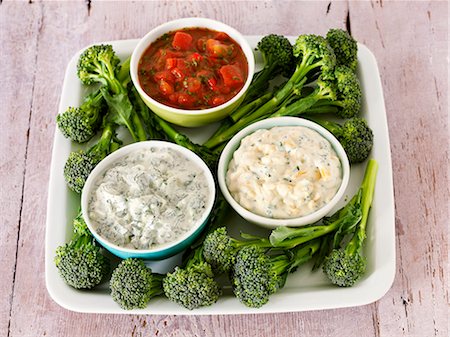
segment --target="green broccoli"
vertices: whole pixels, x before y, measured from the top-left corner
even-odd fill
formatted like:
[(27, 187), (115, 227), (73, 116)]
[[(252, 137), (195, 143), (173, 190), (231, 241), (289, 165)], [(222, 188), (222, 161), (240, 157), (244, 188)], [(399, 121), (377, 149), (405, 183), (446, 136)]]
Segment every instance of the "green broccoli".
[[(67, 284), (77, 289), (90, 289), (101, 283), (108, 275), (110, 270), (110, 262), (101, 252), (99, 247), (94, 244), (94, 239), (87, 228), (84, 228), (85, 224), (80, 213), (74, 222), (74, 233), (70, 242), (58, 247), (56, 251), (56, 255), (54, 261), (60, 275)], [(76, 220), (79, 224), (75, 224)]]
[(355, 230), (351, 240), (343, 247), (334, 250), (324, 259), (323, 270), (332, 283), (344, 287), (348, 287), (354, 285), (362, 276), (365, 272), (366, 268), (366, 260), (362, 255), (362, 251), (366, 234), (366, 228), (369, 213), (372, 203), (378, 167), (378, 163), (372, 158), (368, 163), (366, 168), (365, 175), (360, 188), (360, 201), (362, 213), (362, 217)]
[(231, 273), (231, 277), (234, 295), (244, 304), (249, 307), (260, 307), (268, 302), (270, 295), (276, 292), (284, 286), (288, 273), (293, 272), (300, 265), (310, 260), (320, 247), (320, 240), (314, 240), (287, 252), (279, 255), (269, 256), (263, 248), (255, 246), (246, 246), (238, 251)]
[(110, 153), (117, 149), (121, 145), (121, 141), (116, 138), (115, 133), (115, 127), (112, 123), (107, 123), (104, 128), (100, 140), (94, 145), (86, 151), (82, 150), (70, 153), (64, 167), (64, 178), (69, 188), (77, 193), (81, 193), (81, 192), (88, 177), (91, 172), (98, 163)]
[(97, 91), (87, 96), (83, 104), (79, 108), (69, 107), (66, 111), (61, 114), (57, 115), (57, 126), (65, 137), (75, 142), (82, 143), (86, 142), (94, 136), (99, 129), (103, 117), (104, 103), (103, 97), (100, 91)]
[(350, 163), (357, 163), (362, 162), (368, 158), (373, 146), (373, 132), (368, 125), (366, 119), (355, 117), (344, 122), (342, 125), (337, 123), (321, 119), (311, 118), (311, 119), (329, 130), (340, 142), (348, 156)]
[[(228, 236), (226, 227), (220, 227), (208, 234), (203, 243), (203, 255), (205, 259), (211, 266), (216, 274), (220, 274), (225, 272), (229, 272), (235, 262), (238, 251), (244, 247), (250, 245), (265, 248), (271, 248), (272, 246), (268, 239), (264, 238), (251, 237), (251, 239), (246, 241), (241, 241)], [(242, 237), (246, 237), (245, 233)]]
[(244, 104), (255, 99), (265, 92), (269, 86), (269, 81), (281, 74), (285, 77), (289, 78), (292, 74), (295, 68), (295, 59), (293, 53), (293, 47), (287, 38), (281, 35), (269, 34), (261, 39), (258, 44), (257, 47), (261, 54), (263, 59), (263, 67), (261, 70), (254, 74), (252, 81), (246, 95)]
[(127, 310), (138, 308), (145, 308), (148, 304), (150, 299), (163, 293), (162, 282), (164, 275), (153, 273), (151, 269), (145, 265), (142, 259), (130, 258), (122, 261), (113, 271), (110, 281), (110, 285), (111, 295), (114, 301), (119, 304), (120, 307)]
[[(135, 141), (142, 141), (147, 139), (145, 131), (137, 113), (135, 112), (128, 96), (125, 82), (121, 81), (118, 77), (120, 73), (120, 61), (116, 55), (111, 45), (100, 45), (94, 45), (86, 49), (80, 56), (77, 67), (77, 74), (83, 84), (90, 85), (97, 82), (103, 85), (100, 90), (109, 107), (114, 113), (108, 114), (109, 121), (126, 127)], [(126, 68), (126, 62), (124, 68)]]
[(219, 157), (217, 152), (214, 152), (202, 145), (193, 142), (185, 135), (176, 130), (167, 122), (155, 114), (152, 114), (152, 119), (156, 122), (158, 126), (169, 140), (192, 151), (204, 160), (207, 165), (214, 173)]
[(221, 294), (221, 287), (214, 279), (214, 275), (210, 265), (203, 260), (202, 247), (196, 249), (191, 257), (187, 262), (186, 266), (182, 268), (177, 266), (173, 272), (167, 274), (163, 281), (163, 287), (165, 296), (170, 300), (181, 305), (190, 310), (204, 306), (209, 306), (217, 301)]
[(235, 134), (243, 128), (252, 123), (270, 115), (281, 106), (301, 94), (304, 84), (308, 81), (308, 77), (318, 72), (322, 74), (323, 79), (328, 79), (327, 75), (331, 73), (335, 66), (336, 62), (336, 58), (332, 49), (324, 37), (313, 35), (302, 35), (297, 38), (293, 48), (293, 53), (297, 60), (295, 70), (287, 82), (279, 88), (271, 99), (254, 111), (240, 118), (237, 122), (221, 133), (216, 135), (208, 140), (204, 145), (211, 149), (216, 147), (230, 139)]
[(348, 32), (341, 29), (330, 29), (326, 35), (326, 39), (330, 45), (333, 49), (336, 56), (336, 63), (338, 66), (343, 65), (347, 66), (354, 71), (356, 70), (357, 66), (357, 54), (358, 48), (356, 40), (351, 36)]
[(271, 115), (271, 117), (288, 116), (297, 116), (306, 112), (310, 114), (325, 113), (333, 113), (339, 117), (344, 118), (351, 118), (356, 116), (360, 113), (362, 94), (360, 83), (355, 73), (345, 66), (339, 66), (334, 69), (334, 71), (321, 74), (315, 85), (315, 90), (307, 96), (301, 98), (286, 106), (284, 106)]

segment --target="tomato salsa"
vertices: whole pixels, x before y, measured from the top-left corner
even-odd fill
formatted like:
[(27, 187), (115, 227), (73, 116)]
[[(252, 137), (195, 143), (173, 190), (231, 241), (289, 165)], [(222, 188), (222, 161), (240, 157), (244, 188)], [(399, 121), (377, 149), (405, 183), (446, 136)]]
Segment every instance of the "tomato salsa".
[(225, 103), (236, 95), (243, 87), (248, 75), (248, 66), (246, 58), (240, 46), (229, 36), (225, 33), (202, 28), (186, 28), (165, 34), (150, 45), (144, 53), (139, 62), (138, 69), (139, 81), (144, 91), (155, 100), (166, 105), (183, 109), (206, 109)]

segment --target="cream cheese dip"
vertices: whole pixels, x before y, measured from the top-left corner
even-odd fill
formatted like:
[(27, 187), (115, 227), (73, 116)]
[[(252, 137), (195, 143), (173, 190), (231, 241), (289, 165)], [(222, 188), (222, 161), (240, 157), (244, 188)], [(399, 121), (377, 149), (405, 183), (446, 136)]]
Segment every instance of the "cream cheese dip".
[(136, 249), (153, 249), (165, 244), (176, 240), (191, 229), (204, 213), (208, 201), (211, 197), (207, 179), (201, 168), (194, 162), (178, 151), (170, 148), (160, 147), (153, 147), (136, 150), (121, 158), (104, 171), (94, 182), (88, 198), (88, 214), (94, 228), (100, 236), (121, 247)]
[(322, 136), (316, 131), (303, 126), (281, 126), (268, 129), (262, 129), (255, 132), (242, 139), (239, 148), (235, 151), (232, 159), (229, 164), (225, 180), (229, 191), (232, 196), (241, 206), (254, 213), (266, 217), (278, 219), (288, 219), (304, 216), (314, 212), (324, 206), (334, 197), (342, 183), (342, 169), (340, 160), (329, 141)]

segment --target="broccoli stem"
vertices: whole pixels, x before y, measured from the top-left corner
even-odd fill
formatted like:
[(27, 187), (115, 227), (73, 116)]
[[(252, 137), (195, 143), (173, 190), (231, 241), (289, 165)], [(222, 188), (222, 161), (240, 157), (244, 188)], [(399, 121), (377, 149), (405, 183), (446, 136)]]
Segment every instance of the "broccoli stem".
[(347, 205), (346, 205), (330, 217), (325, 219), (321, 225), (315, 225), (296, 228), (286, 227), (279, 227), (272, 231), (269, 238), (271, 244), (275, 247), (280, 247), (290, 249), (304, 243), (334, 232), (346, 232), (350, 229), (355, 227), (357, 223), (361, 220), (361, 212), (359, 208), (358, 198), (358, 194), (356, 194)]
[(372, 204), (378, 168), (378, 163), (374, 159), (370, 159), (367, 165), (366, 172), (361, 186), (362, 194), (361, 198), (362, 212), (361, 220), (354, 235), (346, 247), (347, 252), (353, 255), (357, 252), (361, 252), (366, 235), (366, 229), (368, 217), (370, 210)]
[(231, 114), (230, 117), (233, 121), (233, 122), (237, 122), (240, 119), (248, 114), (252, 111), (260, 106), (265, 103), (272, 98), (273, 94), (272, 92), (269, 92), (264, 95), (257, 98), (252, 101), (241, 107), (240, 107)]

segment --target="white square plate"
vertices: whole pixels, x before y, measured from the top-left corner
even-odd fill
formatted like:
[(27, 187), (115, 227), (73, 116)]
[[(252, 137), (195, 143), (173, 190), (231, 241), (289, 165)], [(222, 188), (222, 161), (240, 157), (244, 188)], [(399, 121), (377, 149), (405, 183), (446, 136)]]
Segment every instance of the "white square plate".
[[(56, 127), (53, 148), (47, 209), (45, 270), (47, 289), (51, 296), (58, 304), (67, 309), (80, 312), (99, 313), (179, 314), (233, 314), (289, 312), (346, 307), (368, 304), (381, 298), (391, 286), (395, 275), (395, 232), (392, 172), (389, 139), (385, 107), (379, 73), (375, 57), (366, 46), (359, 44), (358, 58), (359, 62), (358, 74), (363, 88), (363, 107), (362, 114), (367, 120), (374, 133), (374, 147), (371, 155), (380, 163), (375, 194), (367, 230), (367, 238), (364, 252), (368, 262), (366, 274), (357, 284), (349, 288), (340, 288), (329, 283), (321, 270), (312, 272), (310, 263), (301, 267), (298, 271), (290, 275), (284, 288), (272, 295), (268, 303), (260, 308), (248, 308), (237, 300), (233, 295), (230, 287), (225, 287), (224, 294), (215, 305), (190, 311), (162, 297), (152, 299), (146, 309), (126, 311), (120, 308), (111, 298), (107, 282), (91, 291), (82, 291), (74, 289), (64, 283), (53, 262), (56, 248), (71, 239), (72, 220), (76, 215), (79, 204), (79, 196), (69, 190), (66, 186), (63, 176), (63, 167), (70, 152), (78, 148), (65, 138)], [(71, 60), (66, 71), (58, 113), (65, 111), (68, 106), (78, 106), (87, 92), (77, 77), (76, 70), (79, 52)], [(230, 214), (227, 223), (231, 233), (235, 238), (241, 230), (248, 233), (263, 234), (268, 232), (246, 222), (234, 213)], [(355, 193), (361, 182), (365, 168), (364, 164), (352, 165), (350, 182), (345, 195), (350, 197)], [(131, 54), (138, 40), (109, 41), (119, 57), (123, 60)], [(181, 130), (196, 142), (204, 142), (217, 126), (213, 125), (207, 127)], [(148, 263), (155, 272), (167, 272), (181, 260), (179, 255), (167, 260)], [(255, 47), (262, 36), (247, 36), (251, 46)], [(261, 55), (255, 54), (257, 65), (261, 66)], [(338, 206), (343, 206), (345, 199)]]

